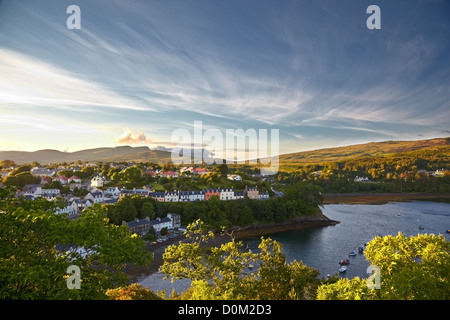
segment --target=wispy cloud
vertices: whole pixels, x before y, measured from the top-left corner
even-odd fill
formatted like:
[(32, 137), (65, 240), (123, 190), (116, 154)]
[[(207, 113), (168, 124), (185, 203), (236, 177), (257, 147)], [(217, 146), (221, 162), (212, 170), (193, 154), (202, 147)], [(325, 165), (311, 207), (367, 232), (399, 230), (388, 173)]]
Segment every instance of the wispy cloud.
[(84, 79), (78, 75), (20, 53), (0, 48), (0, 103), (7, 106), (22, 105), (52, 107), (60, 108), (81, 106), (96, 107), (103, 107), (144, 111), (149, 109), (137, 101), (132, 100), (111, 91), (98, 83)]

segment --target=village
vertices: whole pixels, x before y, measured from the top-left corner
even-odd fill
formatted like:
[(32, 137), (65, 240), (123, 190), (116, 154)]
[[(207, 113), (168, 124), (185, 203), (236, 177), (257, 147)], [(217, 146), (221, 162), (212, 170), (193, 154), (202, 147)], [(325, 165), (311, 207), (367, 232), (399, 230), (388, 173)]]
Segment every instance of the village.
[[(16, 188), (16, 197), (31, 201), (39, 199), (45, 199), (49, 201), (59, 201), (62, 205), (54, 214), (66, 214), (71, 219), (76, 219), (80, 213), (96, 204), (103, 205), (111, 205), (115, 204), (124, 197), (138, 196), (151, 198), (158, 202), (185, 202), (208, 201), (214, 196), (221, 201), (237, 200), (247, 198), (251, 199), (264, 200), (270, 198), (269, 191), (261, 190), (256, 186), (247, 186), (242, 190), (237, 191), (230, 187), (218, 188), (205, 188), (201, 190), (188, 190), (182, 188), (178, 190), (155, 190), (151, 184), (142, 185), (138, 187), (128, 188), (116, 184), (106, 177), (96, 165), (86, 164), (74, 168), (68, 165), (61, 165), (57, 167), (36, 166), (30, 169), (29, 173), (37, 182), (40, 178), (40, 183), (29, 183)], [(166, 230), (182, 230), (180, 215), (172, 212), (165, 217), (161, 217), (151, 220), (147, 218), (124, 222), (133, 233), (145, 236), (151, 228), (159, 235), (163, 229), (165, 234)], [(151, 176), (155, 181), (166, 180), (173, 181), (181, 176), (188, 177), (196, 177), (208, 175), (211, 171), (206, 168), (183, 167), (178, 170), (156, 170), (144, 168), (140, 174)], [(93, 177), (89, 179), (83, 179), (75, 175), (90, 167), (94, 169), (90, 171)], [(242, 182), (242, 177), (237, 174), (227, 174), (225, 179), (234, 182)], [(119, 166), (120, 172), (124, 172), (128, 168), (135, 168), (135, 164)], [(10, 170), (2, 170), (3, 179), (15, 171), (11, 168)], [(114, 168), (115, 164), (107, 164)]]

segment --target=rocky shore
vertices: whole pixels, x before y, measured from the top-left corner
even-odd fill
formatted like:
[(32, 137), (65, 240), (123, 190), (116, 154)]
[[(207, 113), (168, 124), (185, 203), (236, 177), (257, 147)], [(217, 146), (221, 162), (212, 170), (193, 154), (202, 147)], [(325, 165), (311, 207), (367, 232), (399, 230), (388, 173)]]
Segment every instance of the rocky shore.
[(321, 213), (316, 215), (299, 217), (292, 220), (287, 221), (279, 223), (261, 224), (256, 224), (251, 226), (245, 227), (236, 227), (231, 229), (228, 233), (232, 235), (236, 239), (258, 236), (262, 236), (274, 233), (292, 230), (296, 230), (313, 227), (336, 225), (340, 222), (332, 220)]

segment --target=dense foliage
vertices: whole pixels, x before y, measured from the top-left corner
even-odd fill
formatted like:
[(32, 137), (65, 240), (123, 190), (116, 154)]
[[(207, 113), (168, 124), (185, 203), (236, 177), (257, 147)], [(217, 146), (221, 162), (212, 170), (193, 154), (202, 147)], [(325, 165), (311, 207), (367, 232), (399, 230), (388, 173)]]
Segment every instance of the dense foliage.
[[(67, 216), (55, 214), (56, 205), (46, 200), (26, 201), (17, 200), (12, 197), (13, 191), (7, 188), (0, 190), (0, 299), (104, 299), (106, 290), (125, 283), (127, 278), (123, 271), (126, 263), (145, 264), (151, 261), (151, 255), (145, 249), (143, 240), (130, 233), (126, 227), (109, 224), (101, 207), (97, 206), (83, 212), (78, 219), (71, 221)], [(81, 289), (70, 289), (67, 286), (68, 275), (67, 268), (72, 265), (79, 267), (81, 271)]]
[[(269, 239), (262, 238), (258, 252), (244, 250), (241, 242), (231, 241), (220, 246), (206, 250), (202, 243), (206, 242), (212, 235), (202, 230), (204, 225), (200, 220), (190, 226), (187, 234), (193, 241), (169, 246), (164, 254), (164, 263), (161, 270), (173, 279), (186, 278), (192, 280), (191, 286), (179, 295), (172, 294), (171, 298), (178, 299), (308, 299), (354, 300), (365, 299), (387, 300), (398, 299), (402, 300), (425, 299), (450, 299), (450, 245), (443, 236), (425, 235), (406, 237), (400, 233), (396, 236), (375, 237), (368, 245), (365, 251), (365, 255), (370, 264), (379, 267), (380, 281), (378, 288), (369, 287), (367, 279), (357, 277), (353, 279), (339, 278), (336, 275), (328, 279), (318, 279), (319, 272), (297, 261), (287, 262), (280, 243)], [(256, 269), (248, 269), (252, 263)]]
[[(289, 184), (301, 181), (308, 181), (322, 188), (322, 192), (424, 192), (443, 193), (450, 192), (450, 170), (440, 176), (435, 176), (431, 173), (437, 170), (450, 169), (450, 146), (427, 149), (382, 156), (373, 156), (325, 163), (303, 164), (299, 165), (297, 169), (289, 172), (280, 170), (276, 178), (279, 183)], [(356, 177), (366, 177), (370, 180), (366, 182), (354, 181)]]
[(365, 255), (370, 264), (378, 266), (380, 273), (380, 289), (369, 289), (366, 280), (356, 277), (352, 279), (341, 279), (334, 283), (321, 286), (318, 290), (317, 299), (349, 300), (360, 299), (371, 300), (375, 299), (390, 300), (435, 300), (450, 299), (450, 243), (445, 240), (444, 236), (426, 235), (421, 234), (417, 236), (405, 237), (400, 233), (396, 236), (375, 237), (368, 245), (365, 251)]
[[(203, 223), (199, 220), (188, 227), (187, 237), (193, 241), (169, 246), (164, 253), (164, 263), (161, 267), (162, 271), (174, 279), (186, 278), (192, 280), (191, 287), (178, 296), (172, 293), (172, 298), (179, 299), (211, 300), (224, 299), (250, 299), (273, 300), (298, 299), (312, 298), (319, 282), (316, 278), (320, 272), (305, 265), (301, 262), (294, 261), (287, 264), (279, 243), (270, 239), (262, 239), (259, 254), (243, 250), (241, 242), (231, 241), (220, 246), (211, 248), (209, 253), (202, 245), (214, 235), (205, 231)], [(253, 265), (258, 268), (253, 272)]]

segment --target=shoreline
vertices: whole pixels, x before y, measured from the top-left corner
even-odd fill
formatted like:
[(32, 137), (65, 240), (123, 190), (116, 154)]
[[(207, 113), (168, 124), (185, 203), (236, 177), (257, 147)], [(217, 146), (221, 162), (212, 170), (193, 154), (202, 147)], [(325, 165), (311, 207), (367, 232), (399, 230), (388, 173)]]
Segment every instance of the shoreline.
[(423, 200), (441, 200), (445, 199), (450, 202), (450, 194), (440, 193), (416, 193), (410, 192), (408, 193), (335, 193), (323, 194), (324, 198), (323, 204), (382, 204), (386, 203), (390, 201), (400, 201)]
[[(228, 242), (233, 238), (236, 240), (251, 237), (259, 237), (279, 232), (304, 229), (306, 228), (332, 226), (338, 224), (340, 221), (331, 220), (321, 212), (315, 215), (298, 217), (292, 220), (286, 221), (279, 223), (256, 224), (245, 227), (233, 227), (225, 234), (215, 234), (214, 238), (207, 241), (205, 245), (213, 247)], [(434, 193), (331, 193), (329, 194), (323, 194), (324, 198), (323, 204), (371, 204), (375, 205), (382, 204), (392, 201), (433, 200), (445, 199), (450, 201), (450, 194)], [(153, 244), (147, 244), (147, 250), (153, 254), (154, 258), (148, 267), (143, 267), (127, 266), (124, 272), (128, 275), (129, 283), (139, 282), (150, 275), (158, 271), (163, 262), (163, 255), (167, 247), (172, 244), (177, 244), (181, 241), (186, 241), (184, 234), (177, 237), (170, 239), (163, 243)]]
[[(314, 227), (321, 227), (336, 225), (339, 221), (332, 220), (321, 213), (315, 215), (298, 217), (292, 220), (286, 221), (280, 223), (256, 224), (245, 227), (233, 227), (225, 234), (215, 234), (215, 237), (205, 242), (205, 246), (215, 247), (230, 241), (234, 238), (236, 240), (249, 237), (262, 236), (279, 232), (293, 230), (297, 230)], [(145, 278), (158, 271), (163, 262), (163, 255), (167, 247), (172, 244), (177, 244), (181, 241), (187, 241), (184, 235), (171, 239), (167, 242), (155, 245), (151, 244), (147, 245), (147, 250), (154, 255), (153, 260), (148, 267), (127, 266), (124, 271), (128, 276), (128, 283), (140, 282)]]

